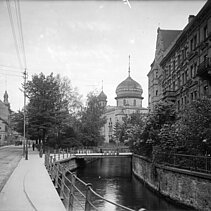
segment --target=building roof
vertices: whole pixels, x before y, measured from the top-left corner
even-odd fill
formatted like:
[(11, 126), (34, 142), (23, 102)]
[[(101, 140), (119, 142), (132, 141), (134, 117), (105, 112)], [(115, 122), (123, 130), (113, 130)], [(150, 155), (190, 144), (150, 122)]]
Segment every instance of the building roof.
[(170, 45), (177, 37), (182, 31), (183, 30), (166, 30), (158, 28), (159, 32), (160, 32), (161, 38), (163, 42), (163, 50), (165, 51)]
[(116, 91), (117, 96), (116, 99), (121, 98), (127, 98), (132, 97), (144, 99), (143, 98), (142, 96), (143, 90), (140, 84), (138, 83), (130, 77), (130, 74), (128, 77), (117, 86)]
[(98, 99), (101, 100), (106, 100), (107, 98), (106, 94), (102, 91), (101, 92), (98, 96)]

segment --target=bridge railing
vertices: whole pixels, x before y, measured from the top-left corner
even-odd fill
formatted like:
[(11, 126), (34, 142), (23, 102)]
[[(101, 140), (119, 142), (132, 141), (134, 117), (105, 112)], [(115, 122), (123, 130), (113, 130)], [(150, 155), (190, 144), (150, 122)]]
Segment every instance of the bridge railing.
[(115, 207), (119, 210), (126, 211), (134, 211), (134, 210), (106, 199), (101, 196), (93, 190), (92, 186), (90, 183), (86, 183), (80, 179), (73, 173), (58, 162), (56, 162), (55, 158), (48, 153), (46, 153), (45, 158), (45, 164), (51, 178), (64, 204), (67, 211), (71, 211), (75, 210), (80, 211), (87, 211), (94, 210), (98, 211), (100, 209), (99, 206), (102, 206), (102, 203), (107, 203)]
[(130, 152), (129, 148), (127, 147), (122, 147), (120, 148), (116, 147), (112, 148), (100, 147), (87, 147), (85, 148), (71, 148), (51, 150), (50, 151), (53, 156), (56, 160), (59, 160), (68, 158), (77, 154), (86, 154), (86, 155), (94, 153), (102, 153), (102, 155), (117, 155), (120, 153), (125, 153)]

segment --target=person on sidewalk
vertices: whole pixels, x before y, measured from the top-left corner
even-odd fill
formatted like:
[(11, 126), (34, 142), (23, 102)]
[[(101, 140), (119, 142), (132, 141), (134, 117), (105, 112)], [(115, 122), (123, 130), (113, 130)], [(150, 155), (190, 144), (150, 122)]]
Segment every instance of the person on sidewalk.
[(35, 143), (33, 142), (32, 147), (34, 152), (35, 147)]

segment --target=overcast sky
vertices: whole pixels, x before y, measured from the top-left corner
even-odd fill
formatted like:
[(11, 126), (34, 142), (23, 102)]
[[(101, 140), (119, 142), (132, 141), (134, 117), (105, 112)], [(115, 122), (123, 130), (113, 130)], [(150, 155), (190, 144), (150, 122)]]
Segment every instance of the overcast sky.
[[(128, 76), (128, 55), (131, 54), (131, 77), (139, 83), (140, 83), (143, 89), (143, 106), (148, 107), (148, 80), (147, 75), (154, 58), (157, 32), (157, 28), (181, 30), (185, 27), (188, 21), (188, 16), (192, 14), (196, 15), (205, 3), (205, 1), (130, 1), (131, 8), (121, 0), (111, 1), (38, 1), (34, 0), (24, 1), (20, 0), (20, 5), (27, 66), (30, 80), (32, 74), (42, 72), (48, 76), (52, 71), (55, 75), (59, 73), (63, 76), (68, 76), (74, 87), (78, 87), (79, 91), (83, 96), (84, 102), (86, 98), (87, 93), (94, 90), (100, 92), (102, 87), (102, 79), (103, 81), (103, 89), (108, 98), (108, 105), (116, 105), (115, 98), (115, 91), (118, 84)], [(17, 110), (23, 108), (23, 95), (20, 90), (23, 80), (20, 69), (9, 69), (4, 67), (7, 66), (19, 68), (19, 65), (15, 48), (15, 44), (10, 23), (6, 2), (2, 0), (0, 2), (0, 70), (0, 99), (3, 100), (3, 93), (7, 90), (12, 110)], [(14, 24), (17, 26), (14, 7), (15, 3), (11, 0), (14, 19)]]

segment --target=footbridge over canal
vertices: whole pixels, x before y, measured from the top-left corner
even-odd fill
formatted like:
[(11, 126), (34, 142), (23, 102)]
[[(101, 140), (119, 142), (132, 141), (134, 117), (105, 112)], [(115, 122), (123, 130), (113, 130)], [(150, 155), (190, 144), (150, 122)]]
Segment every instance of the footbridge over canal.
[(66, 159), (74, 157), (77, 158), (94, 158), (113, 157), (131, 157), (133, 153), (131, 152), (130, 151), (128, 147), (123, 147), (125, 148), (98, 148), (80, 149), (72, 149), (54, 150), (54, 152), (50, 154), (54, 159), (54, 161), (58, 161), (62, 159)]
[(97, 151), (92, 149), (79, 149), (77, 150), (64, 150), (53, 153), (45, 153), (45, 164), (51, 178), (67, 210), (87, 211), (92, 210), (101, 210), (97, 205), (99, 201), (103, 201), (115, 207), (119, 210), (126, 211), (134, 211), (134, 210), (111, 201), (104, 198), (94, 191), (91, 184), (87, 184), (70, 171), (76, 167), (76, 163), (77, 158), (91, 158), (114, 157), (131, 157), (132, 153), (127, 150), (111, 149), (113, 150), (98, 149)]

